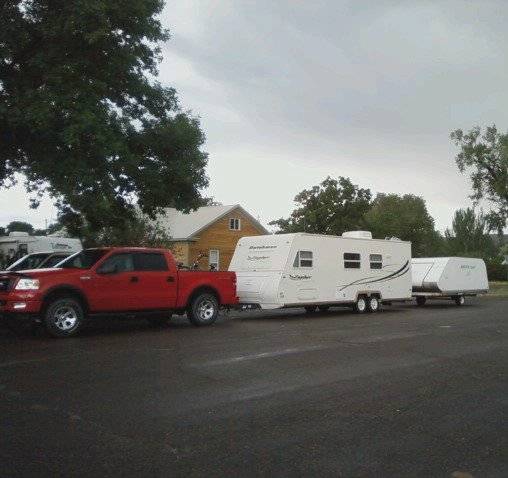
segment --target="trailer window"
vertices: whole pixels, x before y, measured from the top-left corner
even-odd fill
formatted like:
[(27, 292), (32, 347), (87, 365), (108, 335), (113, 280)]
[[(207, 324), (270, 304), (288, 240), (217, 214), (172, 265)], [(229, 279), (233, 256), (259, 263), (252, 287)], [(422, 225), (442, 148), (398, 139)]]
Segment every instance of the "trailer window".
[(344, 264), (344, 268), (355, 269), (360, 269), (361, 265), (361, 258), (360, 254), (356, 253), (345, 253), (343, 254)]
[(293, 265), (293, 267), (296, 267), (309, 268), (313, 267), (313, 252), (311, 251), (298, 251), (295, 258)]
[(382, 255), (380, 254), (370, 254), (370, 269), (382, 269)]

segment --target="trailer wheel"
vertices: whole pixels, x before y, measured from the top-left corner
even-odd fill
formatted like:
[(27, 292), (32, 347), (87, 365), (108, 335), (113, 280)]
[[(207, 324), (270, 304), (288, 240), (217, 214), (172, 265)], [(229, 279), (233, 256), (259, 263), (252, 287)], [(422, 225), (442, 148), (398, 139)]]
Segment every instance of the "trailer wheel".
[(381, 304), (379, 298), (375, 296), (371, 296), (368, 300), (368, 302), (367, 307), (369, 312), (375, 313), (379, 311), (381, 307), (380, 308)]
[(417, 305), (421, 307), (426, 305), (426, 298), (422, 296), (418, 296), (417, 298), (416, 296), (416, 301)]
[(306, 313), (313, 313), (317, 310), (317, 306), (305, 306), (305, 309)]
[(195, 296), (187, 309), (187, 315), (191, 323), (196, 326), (212, 325), (218, 317), (219, 308), (217, 299), (214, 294), (206, 293)]
[(458, 296), (454, 298), (454, 300), (457, 306), (461, 306), (464, 305), (465, 301), (465, 297), (463, 296)]
[(354, 311), (359, 314), (365, 313), (367, 309), (367, 301), (365, 297), (360, 295), (357, 299), (356, 303), (354, 305)]

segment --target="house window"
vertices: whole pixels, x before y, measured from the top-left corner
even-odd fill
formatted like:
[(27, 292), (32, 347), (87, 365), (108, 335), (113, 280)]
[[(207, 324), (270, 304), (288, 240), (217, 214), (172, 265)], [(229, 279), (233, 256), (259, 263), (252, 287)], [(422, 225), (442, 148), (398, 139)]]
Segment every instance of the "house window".
[(298, 251), (295, 257), (294, 264), (293, 262), (293, 267), (296, 267), (309, 268), (313, 267), (313, 252), (311, 251)]
[(345, 253), (343, 254), (344, 264), (344, 268), (353, 269), (360, 269), (361, 267), (361, 258), (360, 254), (356, 253)]
[(370, 269), (382, 269), (382, 255), (380, 254), (370, 254)]
[(209, 261), (209, 266), (210, 270), (219, 270), (219, 250), (209, 250), (209, 255), (208, 253)]
[(232, 230), (241, 230), (241, 220), (238, 218), (230, 218), (229, 221), (229, 229)]

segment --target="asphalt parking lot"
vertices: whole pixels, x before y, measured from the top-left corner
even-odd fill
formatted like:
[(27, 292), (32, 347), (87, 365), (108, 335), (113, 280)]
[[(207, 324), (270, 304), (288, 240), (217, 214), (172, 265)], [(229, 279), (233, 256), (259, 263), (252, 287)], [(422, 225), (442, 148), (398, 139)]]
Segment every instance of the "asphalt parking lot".
[(422, 309), (407, 305), (393, 306), (379, 314), (358, 316), (345, 309), (307, 315), (299, 310), (270, 313), (250, 312), (223, 317), (214, 327), (194, 328), (179, 318), (167, 329), (154, 329), (141, 320), (123, 322), (114, 320), (88, 327), (79, 337), (65, 340), (16, 335), (6, 329), (0, 330), (0, 459), (2, 476), (161, 476), (335, 476), (508, 477), (508, 299), (474, 299), (461, 308), (446, 302), (434, 303)]

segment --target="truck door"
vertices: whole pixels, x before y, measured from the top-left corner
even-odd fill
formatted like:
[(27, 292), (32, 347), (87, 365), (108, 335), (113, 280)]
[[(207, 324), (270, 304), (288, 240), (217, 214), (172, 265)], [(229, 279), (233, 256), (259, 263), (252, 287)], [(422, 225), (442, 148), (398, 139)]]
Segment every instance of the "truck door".
[(139, 286), (134, 269), (133, 253), (115, 253), (105, 259), (95, 271), (84, 274), (81, 278), (82, 286), (87, 295), (90, 305), (92, 311), (111, 312), (118, 311), (122, 312), (132, 310), (137, 301), (136, 298), (139, 288)]
[(177, 295), (177, 271), (170, 271), (165, 255), (161, 252), (133, 252), (134, 262), (134, 272), (138, 280), (138, 309), (150, 310), (170, 309), (175, 307)]

